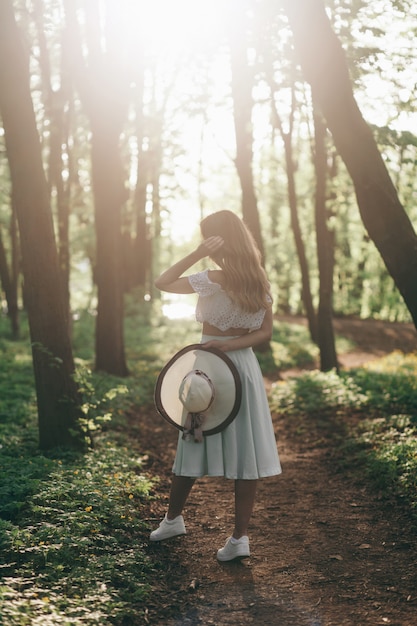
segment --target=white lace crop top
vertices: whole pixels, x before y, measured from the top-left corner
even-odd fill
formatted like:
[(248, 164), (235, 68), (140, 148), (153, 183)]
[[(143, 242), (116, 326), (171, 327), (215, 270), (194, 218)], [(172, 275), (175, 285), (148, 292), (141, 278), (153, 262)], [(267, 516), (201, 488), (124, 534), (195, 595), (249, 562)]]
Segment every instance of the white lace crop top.
[(211, 281), (208, 276), (208, 270), (189, 275), (188, 279), (193, 289), (199, 296), (196, 309), (196, 320), (199, 322), (207, 322), (222, 331), (226, 331), (230, 328), (243, 328), (251, 330), (256, 330), (260, 328), (263, 322), (265, 314), (265, 309), (261, 309), (254, 313), (244, 311), (236, 304), (231, 299), (228, 295), (222, 288), (220, 284)]

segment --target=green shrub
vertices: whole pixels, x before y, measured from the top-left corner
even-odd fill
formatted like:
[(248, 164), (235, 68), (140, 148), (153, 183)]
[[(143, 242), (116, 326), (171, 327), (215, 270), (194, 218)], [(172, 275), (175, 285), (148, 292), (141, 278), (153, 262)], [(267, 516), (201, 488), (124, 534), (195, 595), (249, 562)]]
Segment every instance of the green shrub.
[(367, 403), (367, 397), (362, 393), (360, 388), (355, 382), (353, 378), (345, 374), (340, 376), (334, 371), (325, 373), (315, 370), (285, 382), (275, 384), (271, 393), (271, 406), (274, 410), (286, 414), (305, 414), (321, 412), (331, 409), (361, 407)]
[[(340, 465), (350, 470), (355, 467), (363, 475), (367, 475), (375, 487), (383, 493), (398, 495), (417, 517), (417, 355), (393, 353), (387, 357), (373, 361), (361, 368), (339, 374), (332, 372), (323, 373), (316, 370), (284, 382), (276, 383), (272, 388), (270, 401), (272, 409), (295, 419), (315, 420), (316, 425), (325, 427), (335, 437), (336, 429), (328, 429), (342, 416), (344, 427), (343, 436), (339, 436), (338, 443), (340, 447)], [(355, 416), (355, 421), (348, 418), (352, 412)], [(298, 427), (299, 432), (305, 432), (305, 428)]]
[(417, 356), (413, 354), (405, 355), (399, 352), (394, 352), (386, 357), (370, 362), (355, 372), (355, 379), (357, 383), (368, 397), (373, 408), (388, 414), (393, 413), (404, 413), (412, 415), (414, 420), (417, 415)]

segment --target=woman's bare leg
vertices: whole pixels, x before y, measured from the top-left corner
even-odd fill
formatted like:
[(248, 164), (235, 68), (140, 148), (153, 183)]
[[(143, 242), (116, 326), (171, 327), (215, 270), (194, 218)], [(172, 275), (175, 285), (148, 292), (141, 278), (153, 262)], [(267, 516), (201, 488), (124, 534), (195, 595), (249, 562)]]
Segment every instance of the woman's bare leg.
[(235, 526), (233, 536), (236, 539), (248, 534), (248, 527), (254, 505), (257, 486), (257, 480), (249, 480), (237, 479), (235, 482)]
[(167, 515), (167, 520), (172, 520), (181, 514), (187, 499), (196, 479), (183, 476), (178, 476), (174, 475), (172, 481), (171, 486), (169, 503)]

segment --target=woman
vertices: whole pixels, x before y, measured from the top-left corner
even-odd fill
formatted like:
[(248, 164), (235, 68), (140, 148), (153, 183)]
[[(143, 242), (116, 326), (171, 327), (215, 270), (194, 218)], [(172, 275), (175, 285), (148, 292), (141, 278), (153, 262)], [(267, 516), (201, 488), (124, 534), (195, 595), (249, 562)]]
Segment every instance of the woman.
[[(242, 384), (242, 403), (236, 419), (220, 433), (204, 437), (203, 443), (197, 444), (179, 437), (174, 465), (168, 510), (160, 526), (150, 534), (151, 541), (158, 541), (186, 533), (182, 512), (188, 496), (196, 479), (204, 475), (226, 477), (235, 481), (235, 527), (224, 547), (218, 550), (217, 557), (221, 562), (249, 556), (248, 526), (254, 505), (258, 478), (280, 474), (281, 470), (270, 413), (260, 368), (252, 348), (270, 340), (272, 333), (272, 304), (267, 277), (261, 264), (259, 251), (250, 232), (240, 218), (230, 211), (218, 211), (202, 220), (200, 225), (203, 241), (197, 249), (164, 272), (155, 282), (156, 287), (164, 291), (181, 294), (197, 293), (199, 297), (196, 312), (196, 320), (202, 323), (202, 344), (225, 351), (239, 371)], [(220, 268), (182, 276), (190, 267), (208, 255)]]

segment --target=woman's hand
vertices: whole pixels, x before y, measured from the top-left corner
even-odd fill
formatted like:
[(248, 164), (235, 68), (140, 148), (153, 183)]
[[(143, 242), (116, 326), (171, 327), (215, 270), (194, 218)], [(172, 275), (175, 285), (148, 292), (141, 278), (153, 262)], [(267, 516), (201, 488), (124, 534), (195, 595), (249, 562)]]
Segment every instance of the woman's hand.
[(235, 337), (222, 340), (219, 336), (219, 340), (211, 339), (209, 341), (202, 344), (204, 347), (215, 348), (225, 352), (248, 348), (253, 348), (256, 346), (270, 341), (272, 336), (273, 322), (272, 308), (269, 306), (265, 313), (264, 319), (260, 328)]
[(201, 259), (207, 256), (213, 256), (221, 249), (224, 244), (224, 239), (220, 236), (211, 236), (203, 241), (198, 247), (197, 252), (201, 255)]
[(201, 345), (205, 348), (213, 348), (219, 350), (223, 352), (228, 352), (234, 350), (233, 343), (227, 340), (223, 340), (219, 339), (220, 340), (209, 340)]

